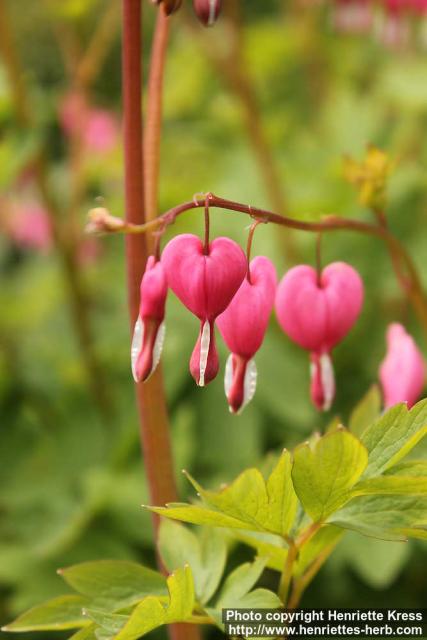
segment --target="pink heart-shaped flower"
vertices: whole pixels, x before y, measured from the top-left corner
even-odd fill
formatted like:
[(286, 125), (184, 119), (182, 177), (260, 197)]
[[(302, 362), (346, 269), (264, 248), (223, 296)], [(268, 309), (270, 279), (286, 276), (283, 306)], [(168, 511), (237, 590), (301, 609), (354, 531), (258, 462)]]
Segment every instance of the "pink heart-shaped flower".
[(245, 277), (247, 269), (246, 257), (240, 246), (228, 238), (222, 237), (214, 240), (210, 243), (207, 253), (201, 239), (191, 234), (182, 234), (172, 239), (164, 249), (161, 260), (166, 272), (169, 286), (185, 306), (201, 320), (200, 334), (191, 359), (190, 370), (197, 383), (202, 386), (210, 381), (216, 376), (218, 369), (218, 358), (214, 339), (213, 326), (215, 318), (226, 309)]
[(349, 265), (343, 262), (336, 262), (327, 266), (322, 272), (319, 281), (315, 269), (307, 265), (301, 265), (293, 268), (286, 273), (279, 285), (276, 297), (276, 311), (279, 323), (292, 340), (308, 351), (320, 353), (329, 351), (346, 336), (359, 316), (363, 302), (363, 283), (358, 273)]
[(260, 347), (264, 338), (274, 303), (277, 281), (275, 267), (267, 257), (258, 256), (251, 261), (249, 269), (249, 278), (245, 278), (236, 294), (227, 308), (217, 319), (218, 328), (231, 353), (227, 362), (225, 384), (226, 393), (231, 412), (240, 412), (252, 398), (256, 388), (257, 371), (253, 357)]
[(335, 391), (334, 373), (330, 351), (346, 336), (359, 316), (363, 302), (363, 283), (358, 273), (349, 265), (343, 262), (337, 262), (329, 265), (323, 270), (319, 277), (315, 269), (307, 265), (301, 265), (293, 268), (285, 275), (279, 285), (276, 296), (276, 311), (279, 323), (292, 340), (311, 353), (311, 395), (314, 405), (319, 409), (328, 410), (333, 402)]
[(247, 270), (246, 257), (240, 246), (229, 238), (221, 237), (212, 241), (209, 246), (209, 254), (204, 254), (204, 246), (199, 237), (191, 234), (183, 234), (175, 237), (165, 247), (161, 259), (166, 271), (169, 285), (172, 290), (186, 307), (201, 320), (213, 320), (225, 310), (241, 284)]

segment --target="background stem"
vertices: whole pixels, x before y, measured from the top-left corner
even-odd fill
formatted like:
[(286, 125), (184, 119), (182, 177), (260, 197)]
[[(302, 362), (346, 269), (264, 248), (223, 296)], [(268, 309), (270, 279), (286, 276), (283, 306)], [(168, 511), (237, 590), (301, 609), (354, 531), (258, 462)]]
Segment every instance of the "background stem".
[[(110, 423), (112, 418), (112, 407), (102, 365), (95, 350), (93, 335), (90, 319), (90, 299), (78, 264), (76, 248), (70, 240), (68, 233), (64, 233), (61, 221), (61, 213), (50, 191), (46, 166), (42, 150), (34, 162), (35, 180), (43, 203), (50, 220), (55, 243), (59, 255), (64, 281), (68, 290), (72, 324), (75, 332), (92, 397), (105, 422)], [(0, 0), (0, 52), (6, 68), (16, 111), (18, 124), (28, 130), (34, 125), (25, 84), (23, 80), (24, 76), (13, 36), (9, 24), (9, 18), (4, 0)]]
[(147, 108), (146, 113), (144, 135), (144, 163), (145, 199), (145, 214), (146, 220), (150, 220), (158, 216), (158, 202), (160, 158), (160, 148), (162, 117), (163, 85), (169, 30), (169, 18), (165, 13), (161, 4), (157, 13), (157, 18), (152, 48), (148, 84)]

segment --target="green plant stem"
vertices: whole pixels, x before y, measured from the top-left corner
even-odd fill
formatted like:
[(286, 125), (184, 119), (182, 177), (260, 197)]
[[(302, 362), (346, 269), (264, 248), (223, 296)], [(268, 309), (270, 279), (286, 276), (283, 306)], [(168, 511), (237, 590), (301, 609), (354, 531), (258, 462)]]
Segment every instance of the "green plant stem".
[[(410, 302), (427, 338), (427, 300), (418, 271), (412, 258), (398, 238), (392, 234), (390, 230), (381, 225), (368, 223), (331, 214), (323, 217), (320, 222), (309, 222), (278, 214), (268, 210), (242, 203), (222, 198), (210, 193), (209, 197), (210, 209), (214, 208), (243, 213), (261, 221), (307, 232), (353, 231), (380, 238), (385, 242), (390, 255), (393, 268), (400, 286)], [(204, 207), (206, 202), (206, 196), (177, 205), (156, 219), (141, 225), (132, 225), (124, 226), (119, 232), (134, 234), (143, 234), (173, 224), (177, 217), (192, 209)]]
[(278, 594), (284, 606), (286, 606), (288, 600), (288, 596), (292, 579), (293, 571), (295, 562), (298, 556), (299, 549), (296, 544), (292, 541), (289, 547), (283, 571), (281, 575), (279, 585)]
[(332, 546), (322, 551), (306, 572), (299, 578), (295, 580), (292, 589), (287, 605), (287, 609), (293, 609), (297, 607), (306, 589), (317, 574), (333, 550), (334, 546)]

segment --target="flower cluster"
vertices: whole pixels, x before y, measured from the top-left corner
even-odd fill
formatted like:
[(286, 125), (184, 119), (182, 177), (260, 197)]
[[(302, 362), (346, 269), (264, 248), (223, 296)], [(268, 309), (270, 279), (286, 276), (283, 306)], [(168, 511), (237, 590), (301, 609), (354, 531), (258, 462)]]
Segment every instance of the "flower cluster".
[[(274, 306), (280, 327), (291, 339), (310, 354), (311, 372), (311, 399), (317, 410), (330, 410), (335, 394), (335, 385), (332, 352), (351, 330), (362, 309), (364, 294), (363, 283), (357, 271), (346, 262), (335, 262), (318, 271), (307, 265), (300, 265), (288, 270), (278, 285), (275, 267), (267, 257), (259, 256), (250, 261), (238, 244), (226, 237), (220, 237), (210, 242), (191, 234), (181, 234), (169, 241), (160, 257), (150, 256), (141, 284), (141, 303), (132, 344), (132, 369), (135, 382), (146, 381), (159, 363), (165, 333), (164, 324), (166, 298), (169, 288), (200, 322), (200, 330), (190, 361), (190, 371), (198, 386), (205, 386), (218, 375), (219, 361), (215, 337), (215, 325), (230, 351), (225, 370), (225, 391), (231, 413), (239, 413), (252, 398), (256, 390), (257, 372), (254, 357), (261, 347)], [(386, 408), (401, 401), (412, 405), (422, 393), (425, 376), (424, 361), (414, 341), (400, 324), (392, 324), (387, 332), (388, 352), (380, 368), (380, 376)]]

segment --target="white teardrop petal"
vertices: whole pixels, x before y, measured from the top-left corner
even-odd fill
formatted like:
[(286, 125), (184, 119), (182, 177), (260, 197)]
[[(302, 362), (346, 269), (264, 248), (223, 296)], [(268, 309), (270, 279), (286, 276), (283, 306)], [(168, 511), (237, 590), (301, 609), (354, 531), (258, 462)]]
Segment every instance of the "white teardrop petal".
[(210, 343), (210, 325), (208, 321), (206, 321), (203, 326), (200, 344), (199, 372), (199, 377), (198, 386), (204, 386), (205, 382), (205, 374), (207, 365)]
[(243, 410), (248, 403), (252, 400), (255, 394), (257, 383), (257, 369), (255, 361), (252, 359), (247, 362), (244, 383), (244, 397), (242, 405), (239, 411), (239, 413)]
[(150, 375), (154, 372), (158, 365), (160, 360), (164, 344), (165, 335), (166, 331), (166, 327), (163, 321), (158, 328), (154, 346), (153, 350), (152, 361), (152, 367)]
[(209, 0), (209, 9), (208, 26), (212, 26), (215, 22), (216, 8), (216, 0)]
[(225, 369), (224, 384), (224, 389), (227, 397), (229, 393), (232, 385), (233, 375), (233, 355), (230, 353), (226, 363)]
[(334, 398), (335, 392), (335, 379), (333, 366), (331, 358), (329, 354), (325, 353), (320, 356), (320, 374), (324, 398), (323, 410), (328, 411), (332, 404)]
[(144, 335), (144, 324), (141, 318), (139, 316), (135, 325), (132, 341), (131, 348), (131, 364), (133, 377), (135, 382), (139, 382), (136, 372), (136, 367), (139, 355), (142, 348)]

